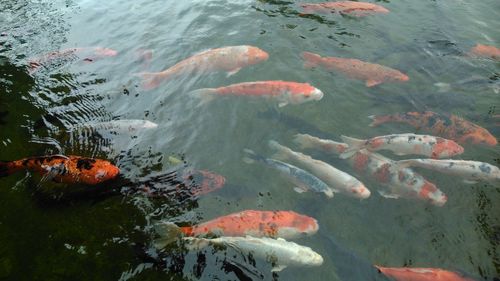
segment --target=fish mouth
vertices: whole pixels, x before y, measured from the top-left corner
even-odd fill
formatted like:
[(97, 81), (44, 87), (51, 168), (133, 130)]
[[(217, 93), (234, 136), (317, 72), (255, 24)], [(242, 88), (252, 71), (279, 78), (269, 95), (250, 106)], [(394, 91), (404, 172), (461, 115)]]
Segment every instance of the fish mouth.
[(322, 99), (324, 95), (322, 91), (316, 88), (312, 93), (313, 99), (316, 100), (320, 100)]

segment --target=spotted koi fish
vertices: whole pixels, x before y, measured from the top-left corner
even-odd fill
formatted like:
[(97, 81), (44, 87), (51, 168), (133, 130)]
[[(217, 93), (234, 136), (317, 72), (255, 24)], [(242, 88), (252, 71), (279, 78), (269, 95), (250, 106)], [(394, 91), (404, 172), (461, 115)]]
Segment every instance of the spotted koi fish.
[(409, 268), (411, 267), (393, 268), (376, 266), (383, 274), (397, 281), (476, 281), (476, 280), (465, 276), (459, 273), (445, 270), (438, 268)]
[[(382, 197), (395, 199), (402, 198), (423, 200), (437, 206), (443, 206), (447, 200), (447, 196), (432, 183), (428, 181), (419, 174), (408, 168), (404, 168), (400, 166), (394, 161), (379, 154), (370, 152), (365, 149), (357, 151), (352, 157), (347, 159), (348, 163), (352, 166), (357, 173), (366, 175), (374, 179), (387, 189), (378, 192)], [(305, 149), (310, 148), (318, 149), (336, 155), (344, 153), (349, 147), (347, 144), (337, 142), (330, 140), (325, 140), (305, 134), (298, 134), (293, 141)]]
[(163, 82), (171, 79), (176, 76), (193, 72), (205, 72), (224, 71), (228, 72), (228, 75), (232, 75), (238, 72), (243, 67), (259, 63), (268, 59), (268, 55), (265, 51), (253, 46), (242, 45), (240, 46), (231, 46), (213, 49), (202, 52), (183, 60), (171, 67), (163, 71), (154, 73), (143, 73), (139, 74), (144, 80), (143, 87), (146, 89), (153, 89), (157, 87)]
[(202, 99), (202, 103), (206, 103), (208, 102), (217, 96), (238, 96), (259, 97), (277, 100), (280, 108), (288, 104), (301, 104), (310, 101), (314, 101), (321, 100), (323, 96), (323, 92), (307, 83), (302, 83), (283, 81), (257, 81), (255, 82), (247, 82), (230, 85), (224, 87), (200, 89), (192, 92), (195, 95), (199, 95)]
[(314, 159), (307, 155), (294, 151), (287, 147), (282, 145), (275, 141), (269, 141), (269, 146), (278, 152), (272, 157), (283, 160), (290, 160), (296, 162), (305, 167), (313, 174), (323, 181), (335, 192), (341, 193), (359, 199), (365, 199), (369, 197), (371, 193), (369, 189), (360, 181), (351, 175), (340, 170), (322, 161)]
[(337, 1), (333, 2), (327, 2), (314, 4), (312, 3), (303, 3), (299, 5), (304, 9), (304, 13), (332, 13), (347, 14), (360, 17), (376, 13), (389, 13), (389, 10), (382, 6), (371, 3), (366, 2), (348, 1)]
[(483, 162), (463, 160), (451, 160), (447, 159), (445, 160), (423, 159), (408, 159), (406, 160), (397, 161), (397, 165), (404, 167), (418, 167), (432, 170), (464, 178), (466, 182), (473, 183), (477, 181), (483, 181), (496, 182), (500, 181), (500, 169), (497, 167)]
[(319, 228), (317, 221), (313, 218), (290, 211), (268, 211), (246, 210), (217, 218), (194, 226), (184, 227), (180, 227), (170, 222), (160, 222), (155, 225), (155, 230), (161, 237), (155, 242), (164, 246), (174, 241), (180, 236), (184, 235), (189, 236), (205, 236), (209, 235), (226, 236), (243, 236), (250, 235), (256, 237), (267, 237), (291, 239), (302, 237), (302, 236), (315, 234)]
[(374, 121), (369, 125), (373, 127), (384, 123), (393, 122), (405, 123), (414, 127), (418, 130), (422, 129), (426, 131), (430, 132), (434, 135), (453, 140), (461, 144), (471, 143), (476, 144), (484, 144), (494, 146), (497, 144), (497, 140), (488, 130), (455, 115), (441, 114), (429, 111), (423, 112), (416, 112), (398, 113), (390, 115), (368, 116)]
[(6, 162), (0, 162), (0, 177), (7, 176), (14, 173), (25, 170), (39, 173), (46, 178), (58, 183), (79, 184), (96, 185), (115, 178), (120, 174), (119, 168), (115, 166), (108, 161), (100, 159), (96, 159), (77, 156), (71, 156), (54, 155), (52, 156), (32, 157), (14, 161)]
[(409, 81), (409, 77), (403, 73), (397, 70), (384, 66), (355, 59), (342, 58), (336, 57), (321, 57), (320, 55), (309, 52), (303, 52), (302, 56), (305, 62), (304, 65), (305, 68), (321, 67), (327, 70), (332, 70), (340, 72), (351, 78), (365, 81), (365, 85), (368, 87), (372, 87), (385, 82)]
[(481, 44), (477, 44), (470, 50), (469, 54), (473, 56), (480, 57), (489, 58), (495, 60), (500, 60), (500, 49), (494, 46), (490, 46)]
[(345, 136), (341, 136), (342, 140), (350, 147), (345, 152), (340, 155), (340, 158), (344, 159), (348, 158), (361, 149), (366, 149), (370, 151), (389, 150), (398, 155), (407, 155), (412, 154), (421, 155), (433, 158), (433, 159), (451, 157), (463, 153), (464, 150), (462, 146), (451, 140), (427, 135), (418, 135), (409, 133), (407, 134), (396, 134), (380, 136), (365, 140), (358, 139)]
[(279, 171), (297, 185), (294, 189), (296, 192), (300, 193), (312, 190), (316, 192), (323, 193), (329, 198), (332, 198), (334, 195), (333, 190), (325, 183), (320, 179), (308, 172), (290, 164), (277, 160), (269, 158), (265, 158), (248, 149), (243, 150), (247, 156), (243, 159), (245, 162), (250, 164), (256, 161), (264, 164), (269, 167), (273, 168)]

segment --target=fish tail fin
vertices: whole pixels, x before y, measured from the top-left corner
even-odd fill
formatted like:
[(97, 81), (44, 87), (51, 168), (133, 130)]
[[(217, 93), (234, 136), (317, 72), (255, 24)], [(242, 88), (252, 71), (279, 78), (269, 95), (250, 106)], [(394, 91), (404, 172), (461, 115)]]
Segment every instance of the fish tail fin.
[(344, 152), (339, 155), (339, 158), (344, 159), (350, 158), (353, 155), (358, 151), (364, 148), (365, 146), (365, 140), (358, 139), (342, 135), (341, 137), (342, 141), (346, 143), (348, 147)]
[(216, 96), (216, 89), (214, 88), (201, 88), (203, 89), (198, 89), (190, 92), (189, 94), (193, 96), (196, 96), (196, 98), (200, 99), (199, 105), (204, 105), (210, 103)]
[(173, 242), (179, 238), (183, 233), (182, 229), (173, 223), (171, 222), (159, 222), (154, 225), (154, 229), (157, 234), (158, 234), (159, 238), (155, 239), (153, 243), (156, 249), (162, 249), (164, 248), (169, 244)]
[(375, 115), (371, 115), (367, 117), (373, 121), (368, 125), (371, 127), (375, 127), (379, 125), (390, 121), (391, 117), (390, 115), (385, 115), (379, 116)]
[(256, 162), (257, 161), (261, 160), (263, 157), (256, 154), (253, 150), (247, 149), (246, 148), (243, 150), (246, 155), (242, 158), (243, 161), (248, 164), (252, 164)]
[(450, 91), (451, 87), (451, 85), (449, 83), (439, 82), (438, 83), (434, 83), (434, 87), (435, 85), (438, 89), (438, 92), (446, 92)]
[(317, 66), (321, 58), (321, 56), (310, 52), (302, 52), (302, 57), (304, 60), (304, 68), (309, 69)]
[(8, 162), (0, 161), (0, 177), (5, 177), (10, 175), (17, 171), (13, 165), (12, 162)]
[(144, 72), (142, 73), (138, 73), (134, 75), (137, 76), (141, 77), (142, 81), (142, 85), (143, 89), (147, 90), (151, 90), (156, 88), (165, 80), (166, 80), (168, 76), (162, 75), (162, 73), (152, 73)]
[(280, 160), (287, 160), (289, 157), (285, 147), (280, 144), (276, 141), (274, 140), (270, 140), (268, 143), (269, 147), (274, 150), (276, 151), (272, 156), (272, 158)]

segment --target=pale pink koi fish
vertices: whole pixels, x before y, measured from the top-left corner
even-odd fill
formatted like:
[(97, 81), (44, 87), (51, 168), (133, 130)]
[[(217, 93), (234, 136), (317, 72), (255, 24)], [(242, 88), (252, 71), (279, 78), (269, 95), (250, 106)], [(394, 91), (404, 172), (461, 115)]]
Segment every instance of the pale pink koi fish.
[(382, 65), (366, 62), (356, 59), (351, 59), (335, 57), (321, 57), (320, 55), (309, 52), (303, 52), (302, 56), (305, 62), (303, 67), (307, 68), (320, 67), (330, 71), (331, 70), (340, 72), (353, 79), (364, 80), (367, 87), (372, 87), (385, 82), (409, 81), (409, 77), (403, 73), (399, 71)]
[(336, 1), (336, 2), (312, 3), (304, 3), (300, 4), (303, 9), (305, 13), (332, 13), (347, 14), (360, 17), (376, 13), (389, 13), (389, 10), (382, 6), (370, 3), (365, 2), (345, 1)]
[(299, 104), (310, 101), (320, 100), (323, 96), (323, 92), (307, 83), (302, 83), (282, 81), (257, 81), (255, 82), (248, 82), (240, 83), (218, 88), (210, 88), (193, 91), (193, 94), (200, 95), (202, 99), (206, 102), (217, 96), (250, 96), (274, 99), (278, 101), (280, 107), (290, 104)]
[(473, 56), (480, 57), (489, 58), (495, 60), (500, 60), (500, 49), (494, 46), (490, 46), (481, 44), (477, 44), (470, 50), (469, 54)]
[(173, 66), (161, 72), (147, 73), (142, 73), (138, 74), (144, 79), (143, 86), (146, 89), (153, 89), (159, 86), (162, 82), (167, 81), (179, 75), (187, 74), (193, 72), (207, 72), (224, 71), (228, 72), (228, 76), (237, 73), (243, 67), (259, 63), (268, 59), (268, 54), (264, 51), (256, 47), (245, 45), (239, 46), (231, 46), (207, 50), (192, 56), (179, 62)]

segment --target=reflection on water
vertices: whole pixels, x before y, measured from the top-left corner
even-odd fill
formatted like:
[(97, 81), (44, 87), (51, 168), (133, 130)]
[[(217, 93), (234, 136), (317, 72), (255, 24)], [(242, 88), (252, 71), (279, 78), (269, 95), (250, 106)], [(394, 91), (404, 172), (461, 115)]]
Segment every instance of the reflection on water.
[[(449, 196), (447, 204), (441, 208), (403, 199), (386, 200), (374, 192), (369, 199), (361, 201), (339, 196), (329, 200), (315, 194), (296, 194), (290, 183), (272, 171), (242, 162), (244, 147), (272, 156), (266, 142), (271, 138), (293, 148), (293, 134), (302, 133), (339, 141), (342, 134), (366, 138), (385, 134), (414, 132), (411, 128), (394, 124), (370, 129), (367, 116), (426, 110), (460, 116), (489, 130), (497, 139), (500, 133), (498, 111), (498, 62), (467, 56), (471, 47), (478, 43), (498, 46), (497, 1), (375, 1), (391, 13), (359, 17), (342, 14), (306, 14), (297, 1), (155, 1), (147, 0), (132, 4), (121, 1), (2, 1), (0, 5), (0, 160), (11, 160), (49, 154), (69, 154), (108, 159), (120, 167), (123, 177), (90, 190), (41, 182), (38, 175), (21, 173), (0, 179), (0, 277), (9, 280), (97, 280), (165, 280), (385, 280), (372, 264), (390, 267), (435, 267), (466, 272), (489, 281), (500, 275), (498, 254), (499, 224), (498, 186), (490, 184), (468, 184), (426, 170), (421, 172)], [(267, 210), (293, 210), (317, 218), (320, 228), (316, 235), (296, 241), (323, 255), (323, 266), (311, 268), (288, 268), (280, 272), (271, 272), (272, 263), (231, 248), (211, 246), (200, 251), (188, 251), (180, 240), (160, 252), (153, 247), (154, 223), (163, 219), (185, 227), (246, 209)], [(223, 73), (194, 73), (173, 79), (148, 92), (142, 87), (139, 73), (161, 71), (206, 49), (251, 44), (269, 53), (269, 59), (228, 77)], [(281, 108), (266, 99), (221, 98), (201, 107), (193, 90), (261, 80), (282, 80), (312, 84), (325, 94), (320, 101)], [(406, 73), (411, 79), (403, 84), (386, 84), (367, 89), (363, 83), (323, 69), (304, 70), (300, 54), (305, 51), (387, 65)], [(466, 146), (462, 159), (481, 161), (500, 166), (499, 147)], [(92, 126), (119, 120), (146, 120), (158, 125), (144, 131)], [(350, 173), (355, 173), (342, 160), (309, 150), (312, 156)], [(117, 50), (112, 56), (95, 57), (95, 47)], [(369, 189), (378, 190), (380, 183), (363, 177)], [(82, 47), (89, 52), (56, 53)], [(33, 62), (43, 66), (33, 72)]]

